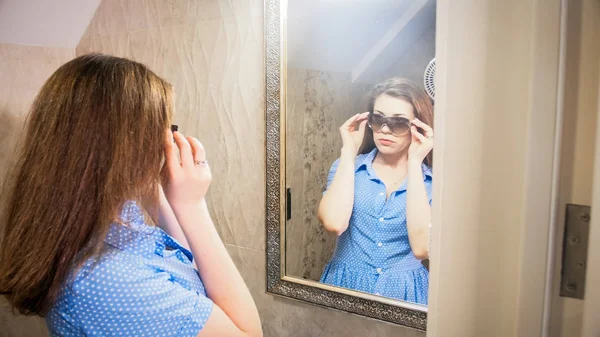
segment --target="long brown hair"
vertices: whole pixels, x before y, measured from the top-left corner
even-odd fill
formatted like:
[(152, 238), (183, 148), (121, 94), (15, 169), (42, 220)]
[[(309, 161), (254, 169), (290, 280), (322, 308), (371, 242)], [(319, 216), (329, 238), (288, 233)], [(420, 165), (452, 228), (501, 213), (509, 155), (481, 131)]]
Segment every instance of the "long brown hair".
[[(431, 100), (424, 90), (408, 79), (395, 77), (387, 80), (374, 86), (369, 93), (367, 97), (367, 111), (373, 112), (376, 99), (382, 95), (386, 95), (401, 99), (412, 105), (415, 117), (433, 128), (433, 106)], [(359, 150), (360, 154), (370, 153), (376, 146), (374, 141), (373, 132), (369, 127), (366, 127), (363, 142)], [(430, 167), (433, 163), (433, 157), (431, 152), (425, 159), (424, 163)]]
[(172, 87), (143, 65), (130, 60), (99, 54), (89, 54), (76, 58), (60, 67), (44, 84), (34, 102), (27, 119), (25, 137), (16, 155), (17, 163), (5, 181), (1, 225), (3, 226), (0, 250), (0, 294), (5, 295), (13, 307), (23, 314), (45, 315), (51, 308), (62, 286), (69, 278), (72, 270), (90, 257), (99, 256), (111, 222), (117, 219), (124, 201), (137, 199), (149, 213), (154, 214), (158, 208), (158, 185), (163, 157), (164, 136), (172, 113)]

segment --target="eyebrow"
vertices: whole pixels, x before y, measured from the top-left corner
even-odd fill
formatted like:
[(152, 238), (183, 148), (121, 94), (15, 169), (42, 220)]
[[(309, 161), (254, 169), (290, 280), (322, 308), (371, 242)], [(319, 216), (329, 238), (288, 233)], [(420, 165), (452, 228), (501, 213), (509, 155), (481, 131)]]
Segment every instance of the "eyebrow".
[[(402, 117), (406, 117), (409, 115), (398, 113), (396, 113), (391, 116), (393, 117), (399, 116)], [(386, 114), (379, 110), (374, 110), (374, 112), (376, 112), (384, 116), (386, 116)]]

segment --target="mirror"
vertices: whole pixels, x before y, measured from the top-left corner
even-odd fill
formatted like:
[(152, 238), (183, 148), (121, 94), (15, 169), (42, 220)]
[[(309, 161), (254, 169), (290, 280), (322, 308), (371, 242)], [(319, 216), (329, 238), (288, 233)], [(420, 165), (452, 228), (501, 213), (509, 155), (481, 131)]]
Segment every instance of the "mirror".
[(267, 1), (265, 10), (267, 93), (267, 201), (268, 291), (425, 330), (428, 295), (428, 261), (433, 175), (433, 118), (435, 59), (435, 0), (379, 0), (373, 1), (305, 0)]

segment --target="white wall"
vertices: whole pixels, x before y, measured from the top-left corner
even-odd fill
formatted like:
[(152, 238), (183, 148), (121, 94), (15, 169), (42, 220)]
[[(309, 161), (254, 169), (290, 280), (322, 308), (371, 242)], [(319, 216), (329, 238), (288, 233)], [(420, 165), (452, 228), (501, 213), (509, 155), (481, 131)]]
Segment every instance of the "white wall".
[(1, 0), (0, 5), (0, 43), (7, 43), (27, 45), (72, 48), (76, 47), (92, 18), (101, 0)]
[[(561, 246), (566, 204), (592, 205), (592, 193), (594, 169), (594, 157), (597, 120), (598, 102), (600, 47), (600, 2), (596, 0), (569, 0), (567, 34), (565, 87), (564, 122), (560, 191), (559, 201), (560, 209), (557, 236), (558, 243), (555, 259), (554, 277), (555, 281), (553, 292), (554, 295), (550, 331), (552, 337), (560, 337), (581, 336), (584, 304), (584, 300), (556, 296), (560, 290), (560, 275), (562, 251)], [(586, 280), (586, 286), (593, 287), (589, 280)], [(585, 298), (589, 298), (587, 288)]]
[[(526, 259), (532, 251), (539, 262), (544, 263), (545, 238), (529, 241), (531, 228), (542, 228), (548, 225), (547, 219), (533, 216), (531, 206), (549, 196), (540, 192), (549, 186), (551, 165), (534, 170), (536, 164), (551, 161), (555, 110), (552, 103), (556, 94), (556, 83), (559, 10), (560, 0), (537, 1), (533, 0), (467, 0), (463, 1), (439, 0), (437, 10), (436, 55), (437, 59), (435, 168), (431, 274), (428, 337), (472, 336), (501, 337), (520, 336), (519, 331), (541, 325), (540, 314), (533, 320), (523, 322), (521, 312), (531, 271)], [(543, 299), (543, 283), (537, 282), (542, 294), (533, 294)], [(533, 311), (542, 310), (539, 301)], [(539, 145), (551, 153), (542, 152)]]

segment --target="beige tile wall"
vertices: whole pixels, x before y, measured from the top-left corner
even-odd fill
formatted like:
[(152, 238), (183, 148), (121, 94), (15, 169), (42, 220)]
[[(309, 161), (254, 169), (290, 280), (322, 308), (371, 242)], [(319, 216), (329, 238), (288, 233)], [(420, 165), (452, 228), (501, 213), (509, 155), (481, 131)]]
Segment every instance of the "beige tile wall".
[(74, 57), (75, 49), (28, 46), (0, 43), (0, 83), (1, 87), (0, 94), (0, 174), (3, 178), (9, 158), (14, 148), (14, 143), (27, 113), (39, 89), (50, 75), (61, 65)]
[(291, 219), (286, 222), (286, 274), (318, 281), (335, 248), (336, 236), (325, 231), (317, 218), (318, 205), (326, 185), (329, 170), (334, 161), (339, 157), (342, 144), (338, 128), (352, 115), (351, 94), (351, 73), (337, 73), (295, 68), (289, 68), (287, 72), (286, 145), (286, 187), (291, 189), (292, 209)]

